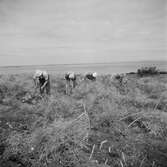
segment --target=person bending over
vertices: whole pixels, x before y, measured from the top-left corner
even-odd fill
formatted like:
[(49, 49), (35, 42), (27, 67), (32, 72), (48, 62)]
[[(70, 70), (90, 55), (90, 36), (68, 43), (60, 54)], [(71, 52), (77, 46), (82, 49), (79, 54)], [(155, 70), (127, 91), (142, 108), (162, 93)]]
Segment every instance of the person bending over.
[(49, 96), (50, 92), (50, 80), (49, 75), (46, 71), (36, 70), (36, 71), (33, 77), (35, 85), (36, 90), (38, 87), (41, 94), (43, 94), (46, 90), (46, 94), (48, 94)]
[(65, 74), (66, 86), (66, 94), (68, 94), (69, 92), (68, 90), (70, 89), (70, 93), (71, 92), (74, 87), (75, 89), (76, 83), (76, 74), (73, 72), (68, 72)]
[(97, 77), (97, 73), (95, 72), (93, 73), (89, 73), (85, 74), (85, 79), (86, 79), (90, 80), (95, 81)]

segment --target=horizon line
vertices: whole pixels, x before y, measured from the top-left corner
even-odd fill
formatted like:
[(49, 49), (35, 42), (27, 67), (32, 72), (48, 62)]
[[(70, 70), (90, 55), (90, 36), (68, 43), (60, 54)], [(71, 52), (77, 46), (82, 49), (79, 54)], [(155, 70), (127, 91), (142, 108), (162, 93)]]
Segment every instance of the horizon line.
[(121, 61), (105, 62), (98, 62), (92, 63), (94, 62), (86, 63), (67, 63), (51, 64), (36, 64), (32, 65), (28, 64), (22, 65), (0, 65), (0, 68), (16, 67), (32, 66), (49, 66), (64, 65), (83, 65), (100, 64), (98, 65), (102, 64), (106, 64), (121, 63), (130, 63), (137, 62), (135, 63), (146, 62), (165, 62), (163, 63), (167, 62), (167, 60), (136, 60), (138, 61), (132, 60), (134, 61)]

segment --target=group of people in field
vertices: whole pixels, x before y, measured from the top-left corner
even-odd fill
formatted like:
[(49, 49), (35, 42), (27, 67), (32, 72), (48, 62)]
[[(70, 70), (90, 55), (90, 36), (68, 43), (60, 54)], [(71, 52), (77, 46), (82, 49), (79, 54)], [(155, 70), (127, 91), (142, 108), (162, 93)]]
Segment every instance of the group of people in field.
[[(36, 71), (33, 77), (34, 82), (35, 86), (35, 89), (39, 88), (40, 94), (44, 94), (45, 91), (46, 93), (46, 94), (50, 95), (50, 75), (46, 72), (48, 71), (37, 70)], [(68, 94), (69, 90), (68, 92), (69, 87), (75, 88), (76, 84), (77, 75), (73, 72), (67, 72), (65, 75), (66, 85), (66, 94)], [(84, 81), (86, 79), (90, 80), (95, 81), (97, 77), (97, 73), (95, 72), (91, 73), (86, 73), (84, 77)]]

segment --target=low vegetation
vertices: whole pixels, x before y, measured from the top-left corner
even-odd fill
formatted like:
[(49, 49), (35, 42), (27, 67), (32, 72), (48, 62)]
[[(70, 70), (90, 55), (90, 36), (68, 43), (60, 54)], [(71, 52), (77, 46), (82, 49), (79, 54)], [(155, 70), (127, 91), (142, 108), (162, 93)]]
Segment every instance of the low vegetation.
[(150, 67), (143, 67), (137, 70), (137, 74), (140, 76), (152, 75), (156, 75), (160, 73), (160, 71), (155, 67), (157, 66), (152, 66)]
[[(78, 75), (77, 85), (70, 96), (65, 95), (65, 81), (62, 76), (51, 76), (52, 92), (50, 97), (41, 97), (38, 93), (34, 93), (34, 89), (31, 74), (17, 75), (0, 75), (0, 166), (5, 167), (98, 167), (165, 167), (167, 163), (167, 74), (151, 75), (144, 75), (151, 70), (151, 74), (157, 71), (154, 67), (153, 69), (142, 70), (136, 74), (121, 75), (121, 80), (127, 82), (120, 82), (119, 77), (114, 77), (110, 75), (99, 75), (96, 81), (81, 80), (82, 75)], [(143, 77), (137, 75), (141, 73)]]

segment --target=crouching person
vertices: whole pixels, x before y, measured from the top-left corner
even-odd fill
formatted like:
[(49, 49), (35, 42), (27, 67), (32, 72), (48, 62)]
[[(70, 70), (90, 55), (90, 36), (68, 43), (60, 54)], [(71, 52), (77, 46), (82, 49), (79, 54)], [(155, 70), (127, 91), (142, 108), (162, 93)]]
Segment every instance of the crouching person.
[(50, 95), (50, 80), (49, 75), (46, 71), (36, 70), (36, 71), (33, 77), (35, 85), (35, 88), (38, 89), (38, 87), (41, 95), (44, 94), (45, 90), (46, 92), (46, 94)]
[(93, 73), (89, 73), (85, 74), (85, 75), (84, 79), (93, 80), (91, 81), (96, 81), (97, 75), (97, 73), (95, 72)]
[(71, 93), (73, 88), (75, 88), (76, 84), (76, 74), (73, 72), (68, 72), (65, 74), (66, 86), (66, 94), (70, 94)]

